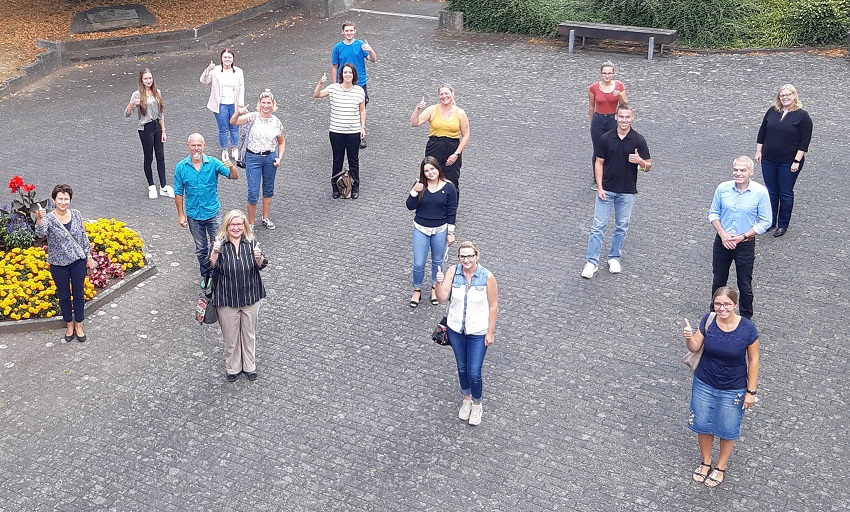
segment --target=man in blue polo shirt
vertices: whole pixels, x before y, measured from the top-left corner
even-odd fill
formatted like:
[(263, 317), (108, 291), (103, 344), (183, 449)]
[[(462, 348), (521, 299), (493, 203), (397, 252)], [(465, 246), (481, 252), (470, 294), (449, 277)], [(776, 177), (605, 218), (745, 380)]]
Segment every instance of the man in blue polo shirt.
[[(342, 26), (343, 40), (339, 42), (333, 47), (331, 60), (332, 64), (332, 76), (335, 83), (340, 81), (339, 70), (346, 64), (350, 63), (355, 67), (357, 74), (357, 85), (363, 88), (365, 95), (364, 105), (369, 104), (369, 97), (367, 85), (368, 79), (365, 62), (367, 58), (372, 63), (376, 62), (376, 54), (367, 41), (355, 40), (356, 26), (352, 21), (345, 21)], [(365, 139), (361, 139), (360, 147), (364, 149), (367, 145)]]
[(611, 274), (621, 273), (620, 256), (625, 237), (629, 226), (630, 216), (635, 200), (638, 170), (649, 172), (651, 165), (650, 154), (644, 137), (630, 128), (634, 118), (634, 111), (627, 105), (622, 104), (617, 107), (616, 116), (617, 128), (603, 134), (597, 147), (594, 172), (597, 186), (597, 194), (594, 211), (594, 218), (590, 232), (585, 265), (581, 273), (582, 278), (590, 279), (598, 269), (600, 252), (606, 227), (612, 208), (615, 212), (615, 227), (608, 256), (608, 269)]
[[(716, 189), (709, 212), (708, 218), (717, 233), (713, 244), (712, 265), (713, 274), (712, 295), (720, 286), (726, 286), (732, 261), (735, 262), (738, 286), (740, 293), (739, 307), (741, 316), (751, 319), (753, 314), (753, 303), (752, 276), (755, 258), (755, 235), (763, 234), (772, 224), (772, 211), (768, 192), (765, 186), (751, 180), (754, 170), (754, 162), (749, 156), (740, 156), (733, 161), (732, 180), (721, 183)], [(709, 309), (714, 310), (713, 303)]]
[(199, 261), (202, 289), (206, 289), (210, 284), (203, 279), (210, 265), (208, 258), (211, 244), (221, 224), (220, 210), (221, 206), (218, 194), (218, 175), (234, 180), (238, 178), (238, 171), (231, 161), (226, 164), (214, 158), (204, 155), (205, 141), (199, 133), (194, 133), (189, 136), (187, 144), (191, 154), (176, 165), (174, 179), (174, 191), (179, 223), (183, 228), (188, 227), (195, 243), (195, 253)]

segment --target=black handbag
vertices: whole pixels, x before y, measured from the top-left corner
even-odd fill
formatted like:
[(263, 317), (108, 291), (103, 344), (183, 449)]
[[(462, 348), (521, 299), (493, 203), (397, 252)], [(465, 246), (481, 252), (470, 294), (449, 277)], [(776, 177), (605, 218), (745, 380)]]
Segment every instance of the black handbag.
[[(199, 323), (208, 324), (213, 324), (218, 322), (217, 308), (211, 304), (211, 300), (215, 284), (215, 279), (214, 275), (207, 291), (203, 291), (199, 293), (197, 304), (195, 310), (195, 318)], [(205, 275), (205, 280), (209, 282), (212, 269), (210, 268)]]
[(450, 346), (450, 343), (447, 331), (448, 331), (447, 324), (447, 317), (444, 316), (435, 328), (431, 336), (433, 341), (439, 345)]

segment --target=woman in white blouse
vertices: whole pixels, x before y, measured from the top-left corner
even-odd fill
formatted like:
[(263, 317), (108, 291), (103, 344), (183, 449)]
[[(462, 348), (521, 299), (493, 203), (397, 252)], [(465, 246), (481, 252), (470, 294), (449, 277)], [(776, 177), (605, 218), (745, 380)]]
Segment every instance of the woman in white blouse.
[(222, 160), (228, 160), (231, 156), (236, 161), (239, 132), (238, 127), (230, 125), (229, 120), (238, 107), (244, 106), (244, 75), (242, 69), (234, 65), (234, 54), (232, 49), (226, 47), (220, 54), (221, 65), (215, 65), (212, 60), (200, 77), (200, 82), (211, 87), (211, 92), (207, 106), (215, 115), (218, 128), (218, 136)]
[(281, 120), (272, 114), (278, 109), (273, 95), (269, 89), (265, 89), (260, 95), (256, 112), (248, 112), (245, 107), (240, 107), (231, 117), (230, 124), (236, 126), (251, 123), (247, 137), (247, 149), (245, 157), (246, 180), (248, 185), (247, 200), (247, 215), (250, 226), (254, 226), (261, 181), (262, 183), (262, 225), (271, 230), (275, 229), (275, 224), (269, 219), (269, 215), (274, 189), (276, 173), (285, 149), (285, 137)]

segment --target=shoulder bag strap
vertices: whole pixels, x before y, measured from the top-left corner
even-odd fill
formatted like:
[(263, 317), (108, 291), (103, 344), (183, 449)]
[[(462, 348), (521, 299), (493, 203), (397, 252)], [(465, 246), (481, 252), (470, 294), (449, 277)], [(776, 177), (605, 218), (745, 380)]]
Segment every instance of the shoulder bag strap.
[(713, 323), (716, 315), (716, 312), (710, 312), (708, 316), (705, 327), (706, 332), (711, 324)]

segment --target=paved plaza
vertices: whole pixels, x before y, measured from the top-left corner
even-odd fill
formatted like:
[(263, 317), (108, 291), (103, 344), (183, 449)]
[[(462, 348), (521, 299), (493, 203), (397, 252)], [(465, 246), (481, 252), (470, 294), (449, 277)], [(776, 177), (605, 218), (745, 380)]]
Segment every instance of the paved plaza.
[[(61, 70), (0, 104), (3, 180), (18, 173), (45, 193), (56, 183), (71, 182), (74, 206), (87, 218), (118, 217), (140, 232), (160, 271), (86, 320), (87, 343), (59, 343), (61, 330), (0, 335), (0, 511), (187, 510), (502, 511), (842, 511), (850, 509), (847, 454), (848, 390), (848, 202), (838, 193), (847, 187), (847, 143), (843, 85), (850, 82), (848, 60), (805, 53), (667, 56), (648, 62), (643, 54), (583, 50), (571, 55), (562, 44), (505, 35), (439, 32), (436, 20), (357, 11), (327, 19), (291, 18), (293, 12), (281, 11), (246, 25), (244, 36), (230, 42), (245, 73), (249, 104), (268, 86), (277, 96), (288, 141), (271, 216), (279, 229), (257, 231), (271, 265), (262, 272), (269, 296), (261, 312), (257, 349), (259, 381), (226, 383), (220, 332), (198, 326), (190, 312), (198, 291), (191, 235), (178, 225), (173, 199), (148, 200), (136, 123), (122, 116), (141, 67), (151, 67), (166, 104), (168, 178), (187, 151), (184, 140), (194, 130), (206, 135), (209, 155), (216, 154), (215, 121), (205, 106), (210, 91), (197, 78), (219, 49), (87, 63)], [(759, 123), (781, 83), (795, 83), (815, 127), (788, 235), (757, 240), (754, 319), (761, 333), (762, 361), (758, 406), (747, 414), (724, 484), (713, 491), (690, 481), (699, 458), (695, 437), (686, 427), (692, 373), (681, 363), (683, 318), (695, 325), (709, 303), (712, 229), (705, 216), (716, 185), (730, 178), (733, 157), (753, 153)], [(460, 401), (452, 353), (428, 338), (443, 309), (426, 303), (409, 309), (412, 213), (403, 206), (423, 155), (428, 128), (409, 128), (410, 111), (423, 95), (435, 104), (437, 87), (445, 81), (455, 86), (457, 103), (470, 115), (471, 142), (464, 154), (457, 240), (475, 240), (500, 285), (500, 314), (496, 337), (484, 364), (484, 422), (473, 428), (455, 417)], [(591, 281), (580, 278), (593, 208), (586, 90), (608, 58), (615, 62), (653, 157), (652, 173), (642, 175), (619, 276), (602, 269)], [(361, 151), (362, 194), (358, 200), (331, 200), (327, 101), (310, 97), (346, 18), (354, 20), (379, 57), (369, 68), (368, 148)], [(377, 11), (433, 16), (445, 5), (434, 1), (375, 0), (362, 7)], [(245, 208), (245, 181), (219, 182), (224, 208)]]

